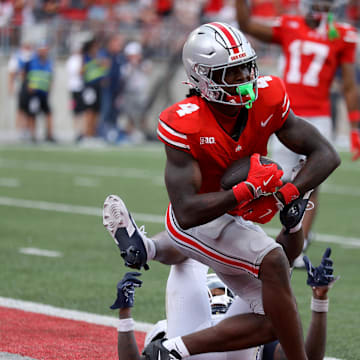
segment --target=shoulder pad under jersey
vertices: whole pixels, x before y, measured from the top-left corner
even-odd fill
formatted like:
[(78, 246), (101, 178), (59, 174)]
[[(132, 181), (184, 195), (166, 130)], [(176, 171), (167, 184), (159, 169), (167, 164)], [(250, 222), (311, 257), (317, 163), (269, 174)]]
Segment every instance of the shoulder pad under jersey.
[(345, 42), (356, 43), (359, 41), (360, 37), (358, 37), (357, 31), (352, 25), (345, 23), (336, 23), (336, 27), (339, 29), (342, 36), (341, 36)]
[(161, 121), (162, 121), (174, 130), (184, 134), (193, 134), (198, 133), (201, 127), (201, 123), (209, 110), (208, 111), (205, 101), (201, 97), (197, 96), (192, 96), (181, 101), (169, 107), (162, 112), (159, 117)]
[(258, 99), (262, 101), (263, 104), (270, 106), (274, 106), (280, 103), (282, 104), (284, 100), (286, 93), (285, 86), (283, 82), (279, 77), (275, 76), (262, 76), (257, 79), (258, 93)]

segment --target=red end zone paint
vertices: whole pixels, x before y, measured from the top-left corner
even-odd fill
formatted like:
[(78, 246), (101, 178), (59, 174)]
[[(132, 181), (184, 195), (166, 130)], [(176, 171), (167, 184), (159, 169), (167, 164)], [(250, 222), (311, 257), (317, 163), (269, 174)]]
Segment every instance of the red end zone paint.
[[(20, 310), (0, 307), (0, 351), (18, 354), (44, 360), (66, 360), (88, 359), (95, 360), (100, 359), (117, 360), (117, 332), (116, 328), (107, 326), (91, 324), (86, 322), (70, 320), (61, 318), (34, 313), (25, 312)], [(143, 348), (145, 333), (141, 332), (136, 332), (136, 339), (139, 349)]]

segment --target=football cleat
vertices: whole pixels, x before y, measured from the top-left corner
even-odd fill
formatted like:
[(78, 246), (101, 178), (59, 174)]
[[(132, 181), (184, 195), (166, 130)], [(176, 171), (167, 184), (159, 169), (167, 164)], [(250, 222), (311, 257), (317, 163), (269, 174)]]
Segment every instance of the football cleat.
[(182, 359), (182, 358), (179, 353), (175, 350), (174, 349), (170, 351), (163, 346), (163, 342), (167, 339), (160, 339), (152, 342), (146, 347), (145, 348), (142, 353), (145, 357), (146, 360), (171, 360)]
[(123, 201), (117, 195), (109, 195), (105, 200), (103, 210), (103, 224), (114, 240), (120, 251), (120, 255), (124, 260), (126, 266), (140, 270), (142, 266), (146, 270), (150, 269), (147, 263), (147, 253), (144, 241), (144, 231), (138, 228), (130, 213), (128, 211)]

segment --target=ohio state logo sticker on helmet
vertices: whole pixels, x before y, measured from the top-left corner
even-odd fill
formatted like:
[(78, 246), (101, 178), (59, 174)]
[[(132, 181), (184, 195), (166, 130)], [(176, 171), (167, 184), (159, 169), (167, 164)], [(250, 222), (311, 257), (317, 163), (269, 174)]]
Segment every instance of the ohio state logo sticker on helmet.
[(230, 60), (233, 61), (234, 61), (238, 60), (247, 56), (246, 53), (241, 53), (241, 54), (230, 56)]

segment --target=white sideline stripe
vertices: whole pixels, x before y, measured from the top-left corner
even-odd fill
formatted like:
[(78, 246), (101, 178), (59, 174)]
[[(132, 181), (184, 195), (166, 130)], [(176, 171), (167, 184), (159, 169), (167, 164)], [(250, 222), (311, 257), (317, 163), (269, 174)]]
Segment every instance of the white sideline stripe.
[(57, 251), (48, 250), (36, 248), (21, 248), (20, 247), (19, 252), (26, 255), (47, 256), (45, 257), (61, 257), (63, 256), (61, 252)]
[[(10, 298), (0, 297), (0, 306), (17, 309), (30, 312), (36, 313), (68, 319), (72, 320), (83, 321), (94, 324), (108, 326), (112, 326), (117, 327), (118, 323), (118, 319), (114, 317), (90, 313), (81, 311), (65, 309), (39, 303), (14, 299)], [(140, 331), (147, 332), (152, 328), (153, 324), (142, 322), (135, 322), (135, 330)]]
[(5, 352), (0, 352), (0, 359), (5, 360), (36, 360), (36, 359), (25, 356), (22, 356), (18, 354), (14, 354)]
[[(11, 206), (15, 207), (49, 211), (54, 211), (66, 213), (72, 213), (84, 215), (102, 216), (102, 209), (94, 207), (64, 204), (40, 201), (36, 201), (21, 199), (17, 199), (5, 197), (0, 197), (0, 206)], [(360, 247), (360, 238), (339, 236), (333, 235), (316, 233), (316, 240), (318, 241), (328, 243), (334, 243), (347, 246)], [(164, 224), (165, 220), (165, 215), (156, 215), (140, 213), (135, 213), (131, 212), (137, 222), (146, 222), (160, 224)], [(264, 227), (264, 228), (271, 236), (275, 236), (279, 233), (279, 229)]]
[[(9, 298), (0, 297), (0, 306), (17, 309), (30, 312), (59, 317), (67, 319), (79, 321), (83, 321), (94, 324), (108, 326), (112, 326), (116, 328), (118, 324), (118, 319), (109, 316), (93, 314), (91, 313), (79, 311), (63, 309), (48, 305), (27, 301), (18, 300)], [(154, 325), (150, 323), (140, 322), (135, 321), (135, 330), (138, 331), (147, 332), (151, 330)], [(324, 360), (342, 360), (335, 358), (329, 357), (325, 357)]]
[[(66, 213), (72, 213), (84, 215), (102, 216), (102, 209), (94, 207), (74, 205), (47, 202), (43, 201), (37, 201), (4, 197), (0, 197), (0, 205), (7, 206), (40, 210), (61, 212)], [(155, 215), (139, 213), (135, 213), (131, 212), (136, 221), (153, 223), (164, 224), (165, 219), (165, 215)]]

